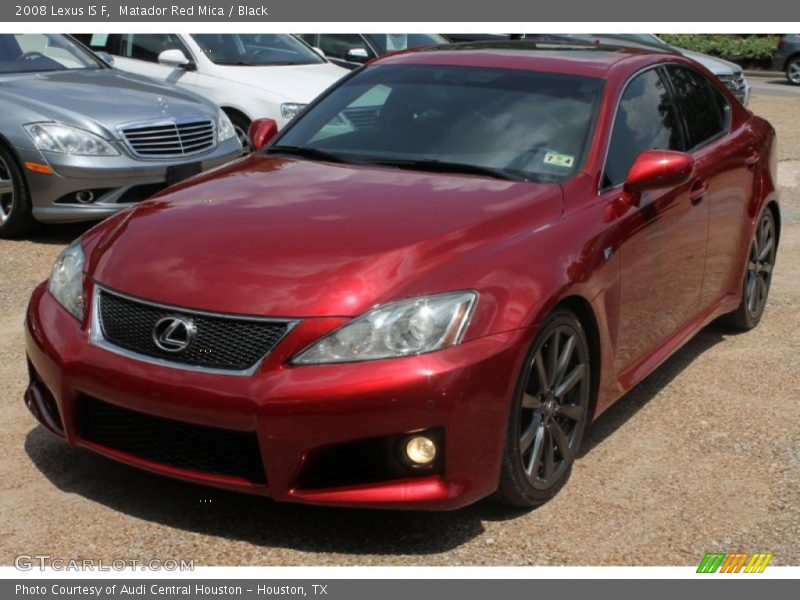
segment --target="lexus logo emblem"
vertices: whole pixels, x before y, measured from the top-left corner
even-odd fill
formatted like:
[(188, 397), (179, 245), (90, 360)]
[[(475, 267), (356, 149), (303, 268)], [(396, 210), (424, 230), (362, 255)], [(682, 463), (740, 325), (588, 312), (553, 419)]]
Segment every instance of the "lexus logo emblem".
[(190, 345), (196, 334), (196, 329), (194, 324), (191, 319), (177, 316), (169, 316), (161, 319), (156, 322), (153, 332), (153, 340), (157, 347), (163, 351), (175, 353), (183, 351)]

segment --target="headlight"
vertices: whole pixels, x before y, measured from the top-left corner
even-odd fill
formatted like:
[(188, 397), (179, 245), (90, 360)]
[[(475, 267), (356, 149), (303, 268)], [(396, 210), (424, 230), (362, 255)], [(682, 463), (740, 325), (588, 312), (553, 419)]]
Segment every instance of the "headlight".
[(296, 364), (314, 364), (362, 361), (416, 355), (455, 345), (460, 342), (477, 297), (476, 292), (464, 291), (425, 296), (403, 300), (377, 307), (329, 334), (302, 352), (292, 361)]
[(56, 123), (37, 123), (24, 126), (26, 130), (32, 139), (37, 149), (45, 151), (56, 152), (69, 155), (92, 156), (115, 156), (120, 154), (109, 142), (90, 132), (70, 126)]
[(64, 249), (56, 260), (48, 284), (48, 289), (55, 299), (69, 312), (79, 320), (83, 320), (85, 300), (83, 286), (84, 253), (80, 241), (77, 240)]
[(238, 135), (230, 119), (225, 112), (221, 111), (218, 121), (218, 142), (222, 142)]
[(281, 106), (281, 113), (284, 119), (292, 119), (298, 114), (305, 108), (307, 104), (303, 103), (282, 103)]

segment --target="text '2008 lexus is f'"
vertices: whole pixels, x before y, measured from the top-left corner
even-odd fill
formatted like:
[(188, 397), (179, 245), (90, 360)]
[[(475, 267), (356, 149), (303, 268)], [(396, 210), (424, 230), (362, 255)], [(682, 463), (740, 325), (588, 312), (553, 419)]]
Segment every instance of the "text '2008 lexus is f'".
[(676, 54), (582, 43), (553, 46), (525, 41), (444, 46), (388, 56), (358, 70), (323, 95), (277, 136), (274, 122), (258, 121), (249, 130), (258, 152), (212, 173), (188, 180), (96, 226), (60, 254), (50, 279), (34, 291), (26, 318), (30, 385), (24, 398), (43, 426), (68, 442), (155, 473), (289, 501), (346, 506), (452, 510), (492, 494), (509, 504), (533, 507), (552, 498), (567, 481), (586, 426), (712, 320), (722, 316), (741, 330), (756, 326), (765, 308), (780, 229), (775, 183), (776, 145), (774, 128), (748, 111), (702, 67)]

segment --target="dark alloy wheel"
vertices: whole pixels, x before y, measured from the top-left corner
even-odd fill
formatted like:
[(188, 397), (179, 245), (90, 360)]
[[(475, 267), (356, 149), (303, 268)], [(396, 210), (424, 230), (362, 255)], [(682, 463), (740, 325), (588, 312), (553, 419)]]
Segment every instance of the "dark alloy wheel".
[(776, 255), (778, 241), (774, 215), (770, 209), (766, 209), (761, 216), (756, 226), (749, 250), (747, 268), (744, 279), (742, 299), (739, 308), (730, 315), (729, 323), (740, 330), (750, 330), (758, 324), (766, 307)]
[(527, 507), (538, 506), (553, 497), (567, 481), (587, 423), (591, 386), (590, 357), (585, 333), (578, 318), (568, 310), (557, 310), (544, 321), (527, 357), (511, 412), (500, 484), (496, 497), (504, 503)]

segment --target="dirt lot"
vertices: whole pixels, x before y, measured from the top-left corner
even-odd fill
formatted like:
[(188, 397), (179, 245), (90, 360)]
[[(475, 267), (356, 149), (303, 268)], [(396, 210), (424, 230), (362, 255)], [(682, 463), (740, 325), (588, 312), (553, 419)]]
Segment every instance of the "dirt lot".
[(710, 327), (592, 426), (570, 482), (554, 501), (531, 513), (511, 513), (487, 502), (450, 514), (420, 514), (323, 509), (278, 504), (257, 498), (210, 490), (152, 476), (66, 446), (37, 427), (21, 401), (26, 382), (22, 329), (23, 311), (32, 287), (47, 276), (56, 253), (82, 228), (51, 228), (33, 241), (0, 242), (0, 400), (5, 424), (0, 433), (0, 564), (11, 564), (17, 554), (45, 553), (58, 557), (148, 559), (152, 557), (194, 559), (196, 564), (256, 565), (391, 564), (446, 565), (593, 564), (696, 565), (707, 550), (774, 552), (773, 564), (800, 564), (800, 224), (800, 100), (755, 98), (751, 108), (776, 124), (780, 138), (783, 232), (769, 305), (763, 323), (753, 332), (736, 336)]

